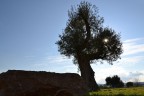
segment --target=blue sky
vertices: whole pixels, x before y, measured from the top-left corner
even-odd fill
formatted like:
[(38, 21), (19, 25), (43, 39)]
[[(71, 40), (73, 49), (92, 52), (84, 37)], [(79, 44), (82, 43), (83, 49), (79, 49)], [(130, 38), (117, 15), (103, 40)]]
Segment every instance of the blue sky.
[[(6, 71), (10, 69), (23, 70), (48, 71), (53, 72), (58, 72), (62, 73), (67, 72), (73, 72), (77, 73), (77, 66), (73, 65), (72, 59), (69, 59), (59, 54), (57, 46), (55, 43), (58, 39), (58, 35), (62, 33), (64, 28), (66, 27), (66, 23), (68, 19), (67, 11), (72, 7), (70, 6), (79, 4), (81, 0), (0, 0), (0, 73)], [(99, 83), (105, 83), (104, 79), (108, 76), (119, 75), (122, 79), (125, 82), (129, 81), (133, 81), (137, 79), (140, 81), (144, 81), (144, 60), (143, 62), (144, 56), (144, 34), (143, 29), (144, 21), (143, 16), (144, 18), (144, 0), (87, 0), (91, 3), (95, 5), (99, 8), (99, 14), (105, 19), (104, 25), (113, 28), (116, 32), (121, 33), (121, 39), (123, 43), (124, 52), (121, 56), (122, 58), (114, 63), (114, 65), (110, 65), (105, 62), (102, 64), (96, 63), (92, 65), (95, 72), (96, 81)]]

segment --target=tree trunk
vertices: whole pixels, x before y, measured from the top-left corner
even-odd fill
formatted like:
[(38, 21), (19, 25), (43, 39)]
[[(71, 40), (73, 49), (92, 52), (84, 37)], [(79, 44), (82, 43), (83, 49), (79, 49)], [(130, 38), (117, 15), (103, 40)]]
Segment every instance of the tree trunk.
[(86, 82), (89, 88), (89, 91), (98, 91), (99, 89), (98, 84), (96, 82), (94, 77), (95, 73), (90, 65), (90, 61), (86, 58), (79, 58), (78, 61), (81, 74), (81, 76)]

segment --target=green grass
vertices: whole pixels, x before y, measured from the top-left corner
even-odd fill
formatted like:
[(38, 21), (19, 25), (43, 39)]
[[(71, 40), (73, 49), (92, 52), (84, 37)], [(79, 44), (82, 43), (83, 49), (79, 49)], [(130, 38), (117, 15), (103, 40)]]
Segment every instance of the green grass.
[(101, 91), (96, 92), (92, 92), (91, 91), (90, 96), (144, 96), (144, 87), (134, 87), (132, 88), (117, 88), (103, 89), (99, 90)]

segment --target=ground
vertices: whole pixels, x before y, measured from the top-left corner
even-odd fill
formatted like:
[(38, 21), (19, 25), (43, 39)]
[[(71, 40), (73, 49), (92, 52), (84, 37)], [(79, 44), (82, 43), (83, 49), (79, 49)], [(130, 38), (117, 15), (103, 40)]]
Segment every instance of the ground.
[(96, 92), (92, 92), (91, 91), (90, 96), (144, 96), (144, 87), (133, 87), (131, 88), (113, 88), (105, 89), (101, 89), (101, 91)]

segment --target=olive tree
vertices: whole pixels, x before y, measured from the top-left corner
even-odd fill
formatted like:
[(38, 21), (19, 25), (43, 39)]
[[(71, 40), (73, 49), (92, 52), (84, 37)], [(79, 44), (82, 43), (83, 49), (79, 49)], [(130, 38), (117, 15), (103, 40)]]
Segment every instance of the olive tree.
[(59, 35), (60, 40), (59, 40), (55, 43), (58, 45), (59, 51), (62, 54), (69, 57), (73, 57), (74, 59), (74, 64), (77, 64), (79, 68), (81, 73), (81, 77), (85, 80), (87, 85), (88, 85), (90, 91), (100, 90), (96, 82), (94, 77), (95, 75), (95, 73), (92, 68), (91, 65), (95, 61), (99, 61), (99, 60), (103, 61), (104, 60), (108, 62), (110, 64), (112, 64), (112, 62), (117, 60), (122, 52), (122, 44), (120, 40), (120, 34), (116, 33), (113, 29), (107, 27), (103, 27), (104, 19), (98, 15), (98, 8), (94, 5), (93, 5), (88, 2), (83, 1), (78, 5), (76, 7), (72, 6), (71, 10), (68, 11), (68, 19), (66, 27), (63, 32), (62, 35)]

